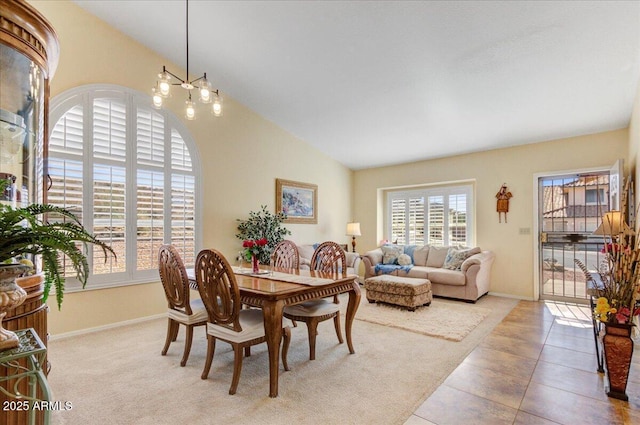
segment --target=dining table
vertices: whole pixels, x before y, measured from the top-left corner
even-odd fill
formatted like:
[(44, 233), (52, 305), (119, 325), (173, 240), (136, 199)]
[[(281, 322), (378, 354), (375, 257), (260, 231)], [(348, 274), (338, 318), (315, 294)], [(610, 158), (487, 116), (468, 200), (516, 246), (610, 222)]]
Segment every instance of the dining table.
[[(234, 266), (233, 270), (239, 289), (242, 303), (254, 307), (263, 309), (265, 336), (268, 349), (270, 385), (269, 392), (270, 397), (278, 397), (279, 360), (283, 326), (283, 311), (285, 306), (300, 304), (310, 300), (325, 298), (344, 293), (348, 293), (348, 301), (345, 320), (345, 330), (348, 349), (351, 354), (355, 353), (352, 337), (352, 326), (361, 298), (361, 292), (356, 275), (344, 273), (333, 273), (320, 271), (276, 268), (270, 270), (262, 269), (257, 273), (253, 273), (251, 269), (242, 268)], [(187, 270), (191, 288), (197, 290), (198, 286), (193, 269)]]

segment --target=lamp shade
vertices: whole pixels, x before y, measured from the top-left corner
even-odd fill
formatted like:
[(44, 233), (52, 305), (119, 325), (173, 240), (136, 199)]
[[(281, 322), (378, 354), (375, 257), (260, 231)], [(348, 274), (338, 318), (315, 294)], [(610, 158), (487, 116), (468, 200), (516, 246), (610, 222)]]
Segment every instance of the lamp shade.
[(602, 217), (602, 221), (600, 225), (593, 233), (595, 235), (599, 235), (616, 236), (622, 234), (631, 234), (631, 230), (626, 223), (623, 214), (619, 211), (609, 211)]
[(361, 236), (360, 223), (358, 222), (354, 222), (350, 223), (347, 223), (347, 227), (346, 234), (348, 236)]

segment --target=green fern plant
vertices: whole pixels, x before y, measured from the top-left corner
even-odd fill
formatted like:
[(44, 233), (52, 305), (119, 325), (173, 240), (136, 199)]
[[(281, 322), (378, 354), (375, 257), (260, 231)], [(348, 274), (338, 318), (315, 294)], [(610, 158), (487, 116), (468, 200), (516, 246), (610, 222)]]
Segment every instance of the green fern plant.
[[(86, 230), (75, 215), (66, 209), (51, 205), (33, 204), (20, 208), (15, 208), (9, 205), (0, 204), (0, 263), (12, 262), (14, 258), (28, 254), (41, 256), (45, 276), (44, 301), (48, 298), (51, 287), (55, 288), (57, 306), (61, 308), (64, 292), (64, 271), (60, 262), (61, 255), (65, 255), (69, 259), (78, 279), (84, 289), (89, 273), (89, 267), (85, 253), (88, 244), (94, 244), (101, 248), (107, 260), (109, 254), (116, 255), (112, 248), (103, 242), (97, 239)], [(0, 193), (4, 192), (7, 182), (0, 180)], [(47, 221), (54, 218), (64, 221)]]

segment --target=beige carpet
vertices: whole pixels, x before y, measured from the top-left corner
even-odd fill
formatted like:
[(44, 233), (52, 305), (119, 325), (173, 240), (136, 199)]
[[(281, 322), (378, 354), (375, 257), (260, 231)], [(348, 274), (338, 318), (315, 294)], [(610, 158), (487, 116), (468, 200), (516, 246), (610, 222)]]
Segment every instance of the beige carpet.
[(369, 322), (454, 341), (461, 341), (490, 314), (490, 310), (477, 305), (435, 298), (429, 307), (419, 307), (413, 313), (405, 308), (382, 303), (370, 304), (364, 296), (356, 317), (359, 320)]
[[(49, 378), (54, 401), (70, 401), (72, 410), (53, 412), (52, 425), (117, 425), (212, 424), (403, 424), (426, 398), (515, 305), (518, 301), (490, 296), (479, 300), (478, 306), (492, 311), (463, 341), (455, 342), (357, 320), (353, 326), (355, 354), (350, 355), (345, 344), (338, 344), (331, 320), (320, 324), (315, 361), (309, 361), (306, 328), (303, 324), (294, 329), (289, 358), (290, 371), (281, 373), (278, 399), (268, 398), (268, 374), (266, 345), (253, 347), (251, 357), (245, 359), (237, 393), (233, 396), (227, 395), (232, 375), (233, 355), (228, 345), (219, 342), (209, 379), (200, 379), (206, 351), (204, 329), (196, 329), (192, 352), (186, 367), (179, 366), (184, 340), (183, 328), (166, 356), (160, 355), (166, 332), (166, 319), (157, 319), (137, 324), (49, 342), (49, 356), (52, 366)], [(460, 303), (460, 307), (475, 307)], [(340, 304), (346, 307), (346, 299)]]

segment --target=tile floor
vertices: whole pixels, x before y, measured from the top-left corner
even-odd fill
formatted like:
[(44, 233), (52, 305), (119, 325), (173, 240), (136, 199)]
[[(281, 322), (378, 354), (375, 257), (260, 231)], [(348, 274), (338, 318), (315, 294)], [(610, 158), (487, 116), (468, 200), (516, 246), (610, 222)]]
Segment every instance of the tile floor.
[(521, 301), (510, 313), (409, 418), (404, 425), (492, 424), (598, 424), (640, 424), (640, 341), (636, 341), (635, 350), (627, 388), (628, 402), (609, 398), (604, 391), (604, 374), (598, 374), (591, 322), (588, 307), (562, 303)]

